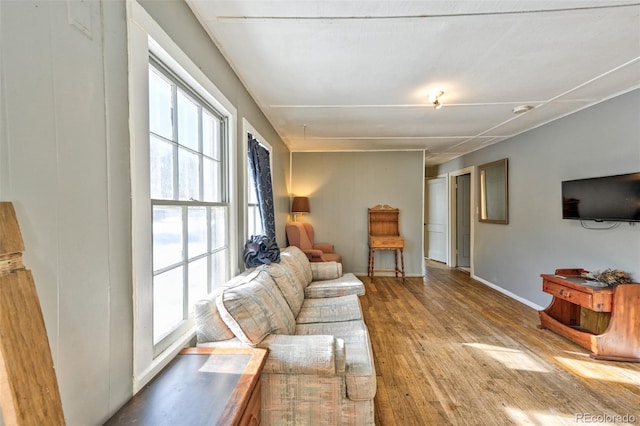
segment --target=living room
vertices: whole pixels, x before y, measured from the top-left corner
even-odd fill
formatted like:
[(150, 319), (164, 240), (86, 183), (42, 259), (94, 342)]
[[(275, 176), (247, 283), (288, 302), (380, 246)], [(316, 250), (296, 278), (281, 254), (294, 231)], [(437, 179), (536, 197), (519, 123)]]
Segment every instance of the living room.
[[(232, 276), (241, 270), (241, 249), (245, 239), (243, 139), (249, 124), (272, 148), (274, 201), (278, 246), (286, 246), (285, 225), (290, 218), (290, 196), (309, 195), (312, 211), (304, 220), (315, 224), (318, 239), (334, 242), (344, 257), (345, 270), (366, 276), (367, 208), (382, 203), (401, 208), (401, 234), (407, 239), (406, 270), (410, 277), (423, 276), (424, 150), (404, 150), (392, 152), (291, 152), (219, 50), (215, 46), (184, 1), (152, 2), (0, 2), (2, 56), (0, 60), (0, 196), (15, 204), (25, 243), (25, 263), (34, 273), (68, 425), (102, 424), (134, 393), (133, 377), (150, 373), (150, 364), (135, 368), (134, 260), (139, 253), (132, 247), (133, 215), (132, 188), (140, 177), (131, 171), (137, 156), (131, 145), (130, 109), (129, 66), (135, 60), (146, 60), (149, 54), (130, 57), (130, 37), (146, 23), (131, 23), (131, 9), (142, 9), (168, 37), (224, 95), (236, 112), (231, 129), (237, 142), (232, 163), (235, 207), (231, 226)], [(640, 228), (625, 223), (610, 231), (584, 230), (578, 221), (563, 220), (560, 190), (562, 180), (638, 172), (640, 167), (640, 89), (635, 89), (512, 138), (427, 169), (427, 178), (445, 175), (503, 158), (509, 159), (509, 225), (474, 223), (473, 276), (532, 307), (546, 307), (551, 298), (541, 291), (540, 275), (562, 267), (625, 269), (637, 280), (640, 276)]]

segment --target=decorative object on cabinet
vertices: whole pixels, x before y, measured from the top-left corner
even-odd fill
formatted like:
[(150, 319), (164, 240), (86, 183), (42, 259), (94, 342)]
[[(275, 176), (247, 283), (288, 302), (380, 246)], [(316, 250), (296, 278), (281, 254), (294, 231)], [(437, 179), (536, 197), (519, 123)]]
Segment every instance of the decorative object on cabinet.
[(592, 281), (602, 282), (610, 286), (614, 286), (620, 284), (631, 283), (632, 280), (629, 274), (625, 272), (620, 270), (607, 269), (602, 271), (595, 271), (588, 273), (583, 276), (589, 280), (594, 280)]
[[(400, 236), (399, 229), (399, 209), (386, 205), (377, 205), (368, 209), (368, 242), (369, 246), (368, 259), (368, 276), (373, 279), (375, 272), (394, 272), (396, 278), (400, 272), (404, 283), (405, 280), (404, 259), (404, 252), (405, 240)], [(379, 250), (388, 251), (390, 250), (394, 252), (395, 262), (395, 269), (375, 269), (375, 253)], [(398, 266), (398, 251), (400, 255), (401, 263), (400, 269)]]
[(478, 220), (481, 222), (499, 224), (508, 224), (508, 160), (507, 158), (478, 166), (479, 178), (479, 196), (480, 203)]
[(543, 311), (539, 312), (541, 329), (549, 329), (565, 337), (592, 352), (591, 357), (595, 359), (634, 362), (640, 362), (640, 284), (635, 283), (621, 284), (611, 287), (603, 283), (588, 280), (583, 276), (589, 272), (579, 268), (557, 269), (554, 274), (542, 274), (543, 284), (543, 291), (553, 295), (552, 303)]

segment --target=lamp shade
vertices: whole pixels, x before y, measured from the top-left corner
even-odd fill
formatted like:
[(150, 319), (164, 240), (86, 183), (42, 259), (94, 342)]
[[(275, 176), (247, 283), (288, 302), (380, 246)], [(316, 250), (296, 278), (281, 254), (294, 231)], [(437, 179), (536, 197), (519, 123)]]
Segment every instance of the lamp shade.
[(308, 197), (294, 197), (292, 202), (291, 211), (293, 213), (310, 213), (310, 208), (309, 201)]

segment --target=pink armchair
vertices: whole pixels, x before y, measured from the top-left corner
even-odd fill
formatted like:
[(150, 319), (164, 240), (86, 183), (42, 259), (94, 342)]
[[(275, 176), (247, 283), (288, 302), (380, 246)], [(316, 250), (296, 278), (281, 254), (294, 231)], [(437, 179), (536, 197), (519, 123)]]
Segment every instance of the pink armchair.
[(334, 245), (325, 243), (321, 244), (314, 244), (314, 231), (311, 224), (298, 222), (291, 222), (286, 225), (286, 233), (289, 244), (298, 247), (306, 254), (310, 261), (315, 262), (325, 262), (332, 261), (341, 262), (342, 259), (340, 254), (334, 253)]

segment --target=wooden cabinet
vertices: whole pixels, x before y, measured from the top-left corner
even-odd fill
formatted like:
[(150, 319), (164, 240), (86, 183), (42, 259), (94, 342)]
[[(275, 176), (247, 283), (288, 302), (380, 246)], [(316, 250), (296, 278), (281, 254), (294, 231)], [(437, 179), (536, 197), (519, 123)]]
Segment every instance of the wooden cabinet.
[(267, 356), (267, 349), (255, 348), (186, 348), (166, 368), (108, 421), (105, 425), (158, 425), (162, 424), (233, 425), (244, 426), (260, 424), (261, 397), (260, 375)]
[[(368, 210), (368, 243), (369, 247), (368, 262), (368, 276), (373, 278), (375, 272), (394, 272), (396, 277), (401, 274), (403, 281), (405, 280), (404, 263), (404, 248), (405, 240), (400, 236), (399, 229), (399, 209), (391, 207), (387, 205), (378, 205)], [(375, 255), (378, 250), (394, 251), (395, 263), (395, 269), (375, 269)], [(398, 253), (400, 256), (400, 268), (398, 264)]]
[(640, 284), (622, 284), (611, 287), (582, 278), (583, 269), (558, 269), (555, 274), (542, 274), (543, 291), (553, 295), (552, 303), (544, 310), (539, 312), (542, 329), (549, 329), (571, 340), (592, 352), (591, 357), (595, 359), (603, 359), (619, 361), (640, 362)]

